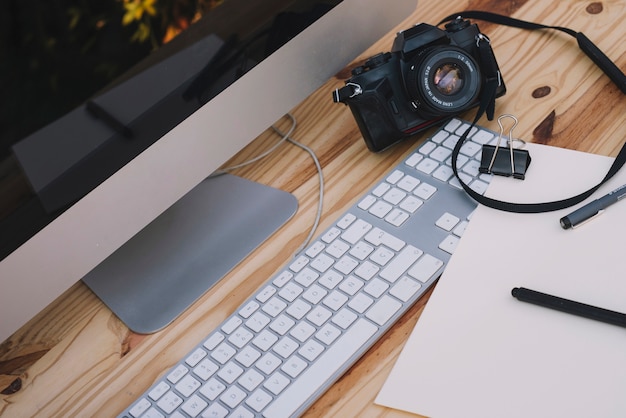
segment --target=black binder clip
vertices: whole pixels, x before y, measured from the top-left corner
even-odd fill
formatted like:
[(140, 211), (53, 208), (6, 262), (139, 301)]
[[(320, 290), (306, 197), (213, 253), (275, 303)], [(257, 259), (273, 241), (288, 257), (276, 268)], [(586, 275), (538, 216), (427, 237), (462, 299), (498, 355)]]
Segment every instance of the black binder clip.
[[(527, 169), (530, 164), (531, 160), (530, 156), (527, 150), (521, 149), (525, 146), (525, 141), (512, 138), (512, 132), (518, 123), (517, 117), (505, 113), (498, 118), (498, 123), (500, 127), (500, 134), (496, 145), (483, 145), (481, 163), (479, 169), (480, 173), (485, 173), (517, 178), (523, 180)], [(504, 132), (504, 128), (502, 122), (503, 118), (510, 118), (514, 121), (513, 125), (509, 130), (506, 148), (500, 146)], [(518, 142), (522, 145), (517, 148), (513, 148), (513, 142)]]

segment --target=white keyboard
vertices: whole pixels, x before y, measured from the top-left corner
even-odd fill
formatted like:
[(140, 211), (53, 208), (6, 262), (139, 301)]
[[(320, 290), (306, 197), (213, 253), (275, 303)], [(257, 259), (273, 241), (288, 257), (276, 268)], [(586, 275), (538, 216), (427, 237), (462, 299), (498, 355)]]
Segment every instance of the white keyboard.
[[(300, 256), (269, 280), (220, 326), (122, 413), (119, 417), (290, 417), (300, 415), (368, 350), (422, 295), (439, 277), (456, 246), (476, 205), (461, 189), (451, 170), (450, 155), (456, 142), (470, 124), (454, 118), (419, 147), (366, 194), (315, 241)], [(478, 173), (482, 144), (496, 142), (495, 133), (475, 126), (458, 159), (459, 174), (475, 191), (485, 191), (491, 176)]]

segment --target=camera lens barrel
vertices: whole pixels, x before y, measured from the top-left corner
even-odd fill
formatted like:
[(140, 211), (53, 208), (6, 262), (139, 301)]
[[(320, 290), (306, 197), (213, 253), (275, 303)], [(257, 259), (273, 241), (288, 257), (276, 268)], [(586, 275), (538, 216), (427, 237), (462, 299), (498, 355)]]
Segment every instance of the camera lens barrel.
[(406, 87), (415, 107), (418, 111), (436, 115), (447, 114), (456, 114), (471, 106), (477, 99), (481, 88), (482, 78), (478, 65), (473, 57), (462, 49), (452, 46), (440, 46), (431, 49), (420, 55), (410, 62), (406, 70)]

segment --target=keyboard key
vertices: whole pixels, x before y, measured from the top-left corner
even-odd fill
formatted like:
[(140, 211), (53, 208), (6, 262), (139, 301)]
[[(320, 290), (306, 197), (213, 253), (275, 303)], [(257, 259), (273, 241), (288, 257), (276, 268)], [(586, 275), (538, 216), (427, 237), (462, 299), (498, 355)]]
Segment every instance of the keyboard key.
[(423, 205), (423, 201), (413, 196), (408, 196), (407, 198), (403, 200), (400, 204), (400, 208), (412, 214), (414, 213)]
[(209, 404), (199, 396), (195, 394), (189, 398), (182, 406), (183, 411), (192, 417), (198, 416)]
[(221, 330), (226, 334), (230, 334), (243, 322), (242, 319), (236, 316), (234, 316), (229, 319), (222, 325)]
[(241, 309), (239, 311), (239, 315), (244, 318), (248, 318), (261, 306), (255, 301), (250, 301)]
[(397, 188), (391, 188), (383, 197), (384, 200), (389, 203), (393, 205), (396, 205), (400, 203), (406, 196), (406, 192), (403, 191)]
[(211, 357), (216, 360), (221, 364), (225, 364), (236, 352), (236, 350), (228, 344), (222, 343), (211, 353)]
[(268, 390), (275, 395), (279, 395), (291, 381), (281, 373), (277, 372), (265, 381), (264, 386)]
[(260, 373), (254, 369), (249, 369), (246, 373), (242, 375), (238, 382), (243, 388), (249, 391), (252, 391), (258, 387), (264, 380), (264, 376)]
[(238, 365), (231, 361), (224, 366), (218, 373), (218, 376), (227, 383), (231, 384), (242, 374), (244, 370)]
[(298, 352), (302, 357), (310, 361), (314, 361), (324, 350), (324, 347), (319, 343), (314, 340), (308, 340), (302, 347)]
[(405, 273), (410, 266), (422, 255), (422, 251), (412, 246), (408, 246), (401, 251), (387, 267), (380, 272), (380, 277), (392, 283)]
[(235, 359), (241, 364), (245, 367), (249, 367), (260, 358), (261, 352), (255, 349), (248, 345), (241, 350), (236, 356)]
[(167, 379), (169, 381), (173, 384), (175, 384), (188, 372), (188, 368), (181, 364), (182, 365), (179, 365), (173, 370), (168, 374)]
[(158, 407), (162, 409), (166, 414), (171, 414), (177, 407), (183, 403), (183, 399), (181, 398), (173, 392), (169, 390), (157, 403)]
[(393, 209), (385, 218), (385, 222), (386, 221), (389, 223), (394, 226), (399, 227), (409, 218), (409, 214), (406, 212), (402, 210), (395, 208), (397, 209)]
[(404, 247), (405, 243), (403, 240), (399, 239), (391, 234), (384, 231), (378, 228), (374, 228), (371, 232), (366, 235), (365, 240), (375, 246), (384, 245), (396, 251), (400, 251)]
[(259, 389), (250, 395), (250, 397), (246, 399), (246, 404), (250, 407), (257, 412), (260, 412), (274, 398), (262, 389)]
[(295, 325), (295, 321), (290, 318), (285, 314), (281, 314), (271, 323), (270, 327), (273, 331), (280, 335), (284, 335)]
[(361, 261), (365, 260), (374, 250), (374, 247), (362, 241), (360, 241), (350, 250), (349, 254)]
[(143, 398), (142, 397), (129, 411), (129, 413), (134, 417), (138, 417), (150, 408), (152, 404), (147, 399)]
[(272, 297), (262, 308), (263, 311), (272, 317), (276, 317), (279, 314), (287, 307), (287, 303), (281, 299), (277, 297)]
[(386, 179), (387, 182), (393, 185), (395, 185), (404, 175), (404, 173), (402, 171), (398, 170), (394, 170)]
[(379, 298), (389, 287), (387, 283), (377, 278), (376, 278), (371, 281), (364, 287), (364, 291), (375, 298)]
[(268, 316), (260, 312), (255, 312), (245, 323), (245, 325), (254, 332), (258, 332), (262, 330), (271, 320)]
[(416, 169), (423, 173), (427, 174), (431, 174), (439, 165), (436, 161), (429, 158), (424, 158), (418, 165), (417, 163)]
[(460, 239), (460, 238), (454, 235), (448, 235), (439, 245), (438, 247), (442, 250), (450, 254), (453, 254)]
[(444, 263), (439, 259), (429, 254), (424, 254), (413, 267), (409, 270), (408, 274), (412, 277), (424, 283), (431, 279), (436, 272), (442, 267)]
[(399, 299), (405, 303), (413, 297), (422, 286), (420, 283), (406, 276), (404, 276), (397, 281), (389, 292), (393, 296)]
[(331, 257), (325, 254), (320, 254), (316, 259), (311, 262), (311, 267), (317, 271), (321, 273), (323, 273), (327, 271), (334, 263), (334, 259)]
[(246, 393), (242, 390), (235, 386), (230, 386), (219, 399), (231, 408), (235, 408), (239, 403), (245, 399)]
[(350, 213), (348, 213), (341, 219), (337, 222), (337, 226), (342, 229), (345, 229), (351, 225), (357, 218), (356, 216)]
[(427, 183), (422, 182), (414, 191), (415, 195), (423, 200), (427, 200), (433, 196), (433, 194), (437, 191), (436, 187), (433, 186)]
[(190, 375), (186, 375), (184, 378), (183, 377), (177, 385), (176, 383), (175, 389), (185, 397), (189, 397), (196, 389), (200, 387), (200, 382), (194, 378)]
[(364, 211), (368, 211), (371, 207), (377, 201), (376, 197), (372, 195), (368, 195), (359, 202), (358, 207)]
[(341, 292), (334, 290), (321, 302), (329, 308), (334, 311), (338, 311), (349, 299), (346, 295)]
[(341, 240), (338, 239), (331, 243), (326, 250), (326, 252), (335, 258), (339, 258), (343, 256), (346, 252), (350, 250), (350, 245)]
[(374, 322), (380, 326), (384, 326), (394, 314), (399, 311), (402, 306), (400, 302), (394, 299), (387, 295), (384, 295), (379, 301), (375, 303), (371, 309), (366, 312), (366, 317)]
[(363, 293), (359, 293), (352, 298), (348, 304), (348, 306), (357, 312), (362, 314), (374, 303), (374, 299), (368, 296)]
[(193, 372), (196, 376), (205, 381), (209, 379), (220, 367), (215, 363), (209, 359), (203, 359), (193, 370)]
[(347, 242), (353, 245), (357, 243), (372, 227), (372, 225), (364, 221), (359, 219), (346, 230), (342, 235), (342, 239)]
[(452, 152), (450, 149), (442, 146), (438, 146), (430, 155), (430, 159), (431, 158), (439, 162), (439, 163), (443, 163), (445, 161), (451, 156)]
[(355, 294), (359, 290), (361, 289), (364, 284), (363, 281), (353, 276), (349, 276), (340, 284), (339, 288), (345, 293), (351, 296)]
[(209, 406), (210, 407), (206, 409), (202, 415), (203, 418), (223, 418), (227, 416), (229, 412), (228, 410), (219, 404), (218, 403), (214, 403)]
[(406, 175), (397, 183), (397, 187), (407, 192), (412, 192), (417, 186), (420, 182), (421, 181), (414, 177), (409, 175)]
[(201, 348), (197, 348), (191, 355), (189, 355), (185, 361), (190, 367), (193, 367), (197, 365), (200, 360), (204, 358), (207, 354), (206, 351)]
[(214, 378), (212, 378), (202, 386), (199, 391), (208, 399), (212, 401), (216, 399), (226, 388), (226, 386)]
[(278, 293), (280, 297), (284, 299), (288, 302), (293, 302), (304, 290), (303, 288), (292, 282), (290, 282), (285, 285), (283, 289)]
[(447, 212), (446, 212), (436, 221), (436, 225), (440, 228), (444, 229), (444, 230), (449, 232), (460, 222), (459, 218)]
[(227, 340), (236, 347), (241, 348), (245, 346), (253, 337), (253, 334), (244, 327), (240, 327), (234, 332), (232, 334)]
[(328, 292), (321, 287), (316, 284), (314, 284), (303, 294), (303, 298), (309, 302), (314, 305), (318, 303), (326, 296)]
[(299, 344), (294, 340), (288, 336), (281, 338), (281, 340), (273, 347), (273, 351), (280, 355), (281, 357), (286, 359), (290, 356), (299, 348)]
[(150, 391), (148, 395), (152, 400), (156, 401), (165, 393), (170, 389), (170, 386), (166, 383), (162, 381), (161, 381)]
[(448, 166), (442, 165), (437, 168), (433, 173), (433, 177), (444, 182), (446, 182), (453, 177), (454, 174), (452, 169)]
[(339, 312), (332, 318), (332, 322), (337, 325), (343, 329), (347, 329), (358, 317), (355, 313), (349, 310), (344, 308)]
[(395, 255), (393, 251), (387, 248), (383, 247), (379, 247), (372, 255), (369, 259), (381, 266), (387, 265)]
[(306, 313), (310, 311), (311, 305), (305, 302), (301, 299), (297, 299), (288, 307), (286, 311), (289, 315), (297, 320), (302, 319)]
[(318, 327), (324, 324), (332, 315), (331, 311), (321, 306), (316, 306), (306, 317), (310, 322), (318, 326)]
[[(327, 345), (331, 344), (341, 335), (341, 331), (333, 325), (327, 322), (315, 335), (318, 340)], [(310, 361), (314, 361), (314, 358), (310, 358), (301, 352), (300, 354), (302, 355)], [(310, 339), (307, 343), (314, 343), (316, 342)]]
[(266, 330), (262, 330), (257, 337), (252, 340), (252, 343), (259, 349), (263, 351), (269, 350), (274, 343), (278, 340), (277, 336)]
[(319, 241), (316, 241), (307, 249), (305, 253), (308, 257), (313, 258), (317, 257), (325, 248), (325, 244)]
[(421, 155), (417, 153), (413, 153), (405, 162), (405, 164), (411, 167), (415, 167), (424, 157)]
[(279, 367), (282, 362), (277, 356), (271, 353), (266, 353), (255, 365), (257, 368), (266, 374), (270, 374)]
[(336, 238), (342, 233), (340, 229), (335, 227), (331, 227), (322, 237), (322, 241), (327, 244), (331, 242)]
[(380, 183), (372, 192), (372, 196), (373, 195), (377, 197), (382, 197), (387, 191), (391, 189), (391, 185), (385, 182), (382, 182), (384, 183)]
[(289, 282), (293, 276), (294, 275), (290, 272), (288, 271), (284, 271), (272, 281), (273, 285), (279, 288), (283, 287), (285, 284)]
[(345, 256), (340, 259), (337, 262), (334, 266), (336, 270), (345, 275), (350, 274), (359, 264), (359, 262), (353, 258), (349, 256)]

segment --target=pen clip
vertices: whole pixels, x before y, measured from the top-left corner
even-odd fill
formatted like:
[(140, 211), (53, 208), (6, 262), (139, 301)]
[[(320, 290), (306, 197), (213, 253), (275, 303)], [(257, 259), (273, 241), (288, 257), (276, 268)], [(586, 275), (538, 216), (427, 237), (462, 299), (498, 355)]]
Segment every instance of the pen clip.
[(591, 221), (599, 216), (606, 211), (603, 209), (601, 209), (594, 215), (575, 225), (572, 225), (571, 229), (575, 229)]

